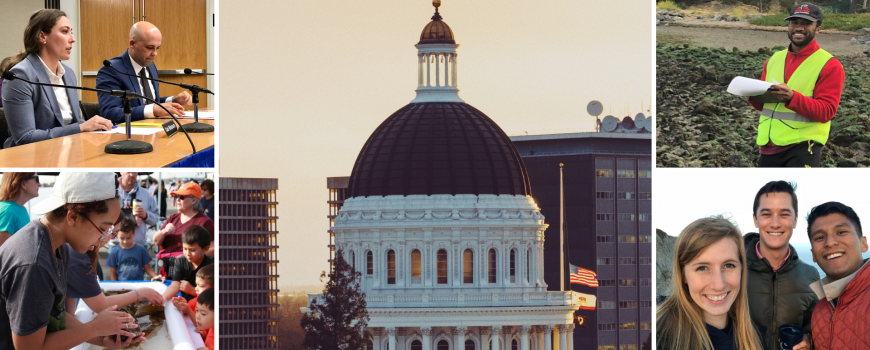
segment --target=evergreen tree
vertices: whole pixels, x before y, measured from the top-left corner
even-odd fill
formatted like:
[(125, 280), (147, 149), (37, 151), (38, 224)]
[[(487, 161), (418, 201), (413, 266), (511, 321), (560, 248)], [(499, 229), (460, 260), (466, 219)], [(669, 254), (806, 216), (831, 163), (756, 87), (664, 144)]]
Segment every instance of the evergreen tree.
[(308, 349), (321, 350), (328, 350), (365, 349), (367, 340), (363, 332), (369, 319), (366, 307), (365, 294), (361, 292), (359, 283), (362, 275), (358, 272), (345, 261), (341, 250), (338, 250), (334, 260), (333, 270), (328, 274), (324, 271), (321, 276), (321, 280), (326, 277), (330, 278), (322, 294), (313, 300), (309, 308), (311, 312), (302, 316), (301, 325), (305, 332), (305, 338), (302, 345)]

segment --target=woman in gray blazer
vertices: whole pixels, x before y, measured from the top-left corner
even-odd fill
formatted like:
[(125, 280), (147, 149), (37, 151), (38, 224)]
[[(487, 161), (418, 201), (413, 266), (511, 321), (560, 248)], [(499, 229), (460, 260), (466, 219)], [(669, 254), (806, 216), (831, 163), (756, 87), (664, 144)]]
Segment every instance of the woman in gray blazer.
[[(18, 79), (4, 82), (2, 88), (2, 100), (11, 136), (4, 143), (4, 148), (70, 135), (82, 132), (112, 129), (112, 123), (104, 118), (96, 116), (87, 121), (82, 120), (78, 106), (78, 95), (77, 90), (34, 85)], [(25, 30), (24, 41), (25, 51), (15, 56), (16, 64), (9, 70), (17, 76), (32, 81), (73, 86), (77, 85), (75, 74), (70, 67), (62, 64), (60, 60), (69, 60), (74, 40), (72, 26), (64, 12), (58, 10), (44, 9), (33, 14)]]

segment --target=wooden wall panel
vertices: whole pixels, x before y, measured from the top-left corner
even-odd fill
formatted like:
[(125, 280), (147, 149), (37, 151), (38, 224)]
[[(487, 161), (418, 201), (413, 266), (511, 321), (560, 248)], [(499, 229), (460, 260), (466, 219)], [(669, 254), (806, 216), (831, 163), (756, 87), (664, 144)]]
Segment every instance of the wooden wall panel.
[(135, 22), (133, 18), (134, 8), (138, 12), (138, 0), (80, 0), (81, 35), (79, 39), (82, 52), (82, 71), (97, 71), (102, 65), (103, 60), (115, 57), (124, 51), (128, 46), (130, 28)]
[(187, 0), (183, 1), (171, 0), (145, 0), (145, 12), (146, 20), (157, 26), (163, 35), (161, 48), (155, 61), (158, 69), (205, 69), (207, 64), (207, 35), (206, 30), (207, 24), (206, 17), (206, 0)]
[[(211, 24), (206, 12), (206, 0), (80, 0), (81, 15), (82, 19), (80, 41), (82, 52), (82, 72), (95, 72), (101, 68), (103, 60), (115, 57), (128, 48), (130, 26), (143, 18), (156, 25), (163, 35), (161, 47), (155, 60), (155, 64), (159, 70), (203, 69), (207, 68), (207, 26)], [(207, 76), (161, 75), (161, 80), (207, 87)], [(160, 86), (162, 96), (172, 96), (184, 89), (166, 84)], [(83, 76), (81, 85), (95, 88), (96, 76)], [(82, 101), (97, 102), (96, 92), (82, 92)], [(200, 95), (201, 107), (207, 106), (207, 97)]]

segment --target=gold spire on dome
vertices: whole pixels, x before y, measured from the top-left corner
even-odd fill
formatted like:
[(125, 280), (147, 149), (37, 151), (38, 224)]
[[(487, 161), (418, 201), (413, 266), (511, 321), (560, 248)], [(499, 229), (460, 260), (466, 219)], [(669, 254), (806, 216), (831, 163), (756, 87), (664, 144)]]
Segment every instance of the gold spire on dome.
[(436, 11), (432, 18), (430, 19), (438, 21), (442, 20), (442, 18), (439, 13), (438, 10), (441, 4), (441, 1), (439, 0), (433, 0), (433, 6), (434, 6)]

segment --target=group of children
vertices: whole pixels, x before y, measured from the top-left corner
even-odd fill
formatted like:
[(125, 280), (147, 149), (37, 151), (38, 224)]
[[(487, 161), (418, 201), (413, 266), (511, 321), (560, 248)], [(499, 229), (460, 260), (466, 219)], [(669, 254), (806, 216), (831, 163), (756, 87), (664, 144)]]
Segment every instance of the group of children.
[[(191, 225), (182, 234), (183, 255), (176, 258), (173, 267), (164, 266), (167, 276), (172, 282), (163, 294), (164, 300), (172, 300), (173, 305), (190, 319), (197, 326), (196, 330), (202, 334), (207, 349), (214, 350), (214, 294), (213, 290), (214, 280), (214, 261), (204, 253), (209, 249), (211, 239), (207, 230), (201, 226)], [(133, 242), (136, 224), (131, 218), (123, 218), (117, 234), (120, 249), (115, 249), (110, 252), (107, 262), (111, 272), (111, 280), (126, 281), (142, 281), (146, 272), (153, 280), (160, 277), (150, 266), (151, 258), (144, 246)], [(182, 296), (175, 297), (180, 291)]]

